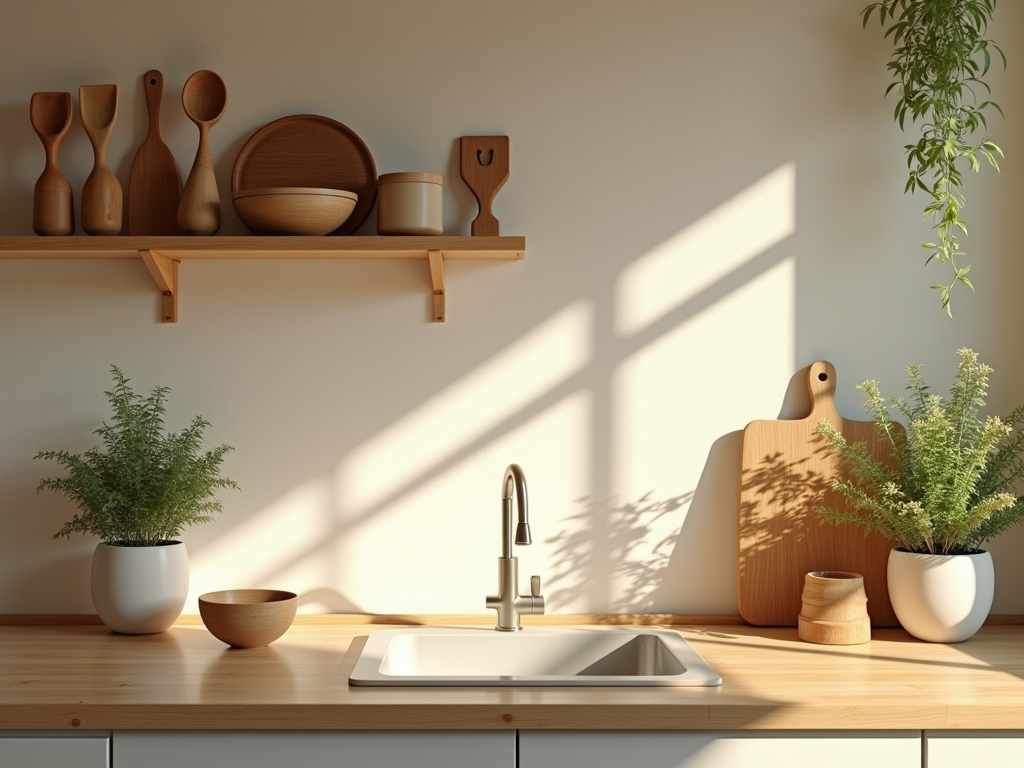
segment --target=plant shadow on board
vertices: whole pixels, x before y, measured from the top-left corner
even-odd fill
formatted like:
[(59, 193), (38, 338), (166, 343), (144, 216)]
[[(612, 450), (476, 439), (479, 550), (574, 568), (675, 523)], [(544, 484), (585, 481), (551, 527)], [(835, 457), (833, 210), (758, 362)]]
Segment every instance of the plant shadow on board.
[[(746, 545), (747, 550), (755, 552), (771, 548), (784, 538), (795, 536), (797, 542), (805, 542), (808, 525), (818, 525), (817, 507), (829, 504), (834, 493), (829, 486), (829, 479), (824, 474), (806, 465), (812, 459), (787, 460), (782, 452), (764, 456), (754, 468), (743, 471), (740, 482), (741, 493), (740, 518), (746, 521), (746, 530), (752, 533)], [(771, 514), (760, 518), (753, 524), (754, 516), (758, 509), (771, 509)], [(815, 453), (825, 453), (824, 446)]]
[(610, 501), (602, 504), (590, 498), (578, 499), (579, 511), (563, 519), (564, 529), (545, 542), (552, 547), (551, 558), (558, 566), (556, 571), (548, 580), (550, 591), (549, 604), (554, 608), (571, 604), (587, 593), (590, 580), (596, 576), (597, 563), (594, 554), (593, 532), (587, 524), (596, 519), (606, 519), (608, 523), (605, 535), (609, 562), (614, 563), (612, 571), (604, 577), (609, 581), (624, 583), (624, 588), (618, 592), (611, 605), (611, 612), (641, 613), (652, 606), (680, 533), (678, 525), (658, 537), (664, 527), (658, 521), (692, 502), (694, 491), (662, 499), (652, 498), (652, 491), (631, 502)]
[[(791, 459), (782, 451), (767, 452), (753, 467), (742, 468), (742, 449), (737, 445), (735, 472), (739, 478), (738, 510), (746, 538), (739, 541), (740, 549), (748, 555), (760, 553), (775, 547), (785, 538), (798, 545), (806, 542), (808, 525), (817, 525), (817, 508), (828, 501), (834, 492), (829, 488), (829, 479), (820, 470), (819, 460), (826, 454), (824, 444), (810, 457)], [(790, 422), (806, 419), (813, 411), (806, 380), (811, 366), (804, 366), (793, 374), (785, 391), (776, 420)], [(738, 560), (738, 579), (746, 578), (745, 559)], [(757, 510), (769, 510), (770, 514), (762, 516), (754, 523)], [(798, 594), (802, 587), (802, 581), (796, 588)]]

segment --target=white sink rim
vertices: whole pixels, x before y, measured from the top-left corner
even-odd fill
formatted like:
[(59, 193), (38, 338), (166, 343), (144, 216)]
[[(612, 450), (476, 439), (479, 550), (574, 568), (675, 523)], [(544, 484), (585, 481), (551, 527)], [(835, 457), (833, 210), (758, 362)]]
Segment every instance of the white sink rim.
[[(648, 628), (570, 628), (528, 627), (516, 633), (499, 632), (489, 628), (467, 627), (418, 627), (372, 631), (369, 636), (348, 679), (352, 686), (452, 687), (477, 686), (512, 687), (535, 686), (580, 687), (710, 687), (722, 685), (721, 677), (678, 632)], [(423, 674), (409, 668), (416, 665), (406, 660), (396, 664), (387, 657), (394, 639), (400, 656), (402, 646), (434, 646), (448, 638), (462, 649), (485, 648), (489, 659), (518, 655), (520, 666), (527, 655), (521, 651), (530, 644), (550, 652), (554, 649), (576, 652), (580, 648), (590, 650), (595, 659), (607, 658), (608, 652), (601, 649), (618, 649), (640, 636), (653, 636), (685, 671), (678, 674), (583, 674), (579, 672), (555, 674), (532, 671), (525, 673), (501, 674), (455, 674), (449, 671), (442, 674)], [(385, 671), (388, 666), (399, 667), (398, 674)], [(445, 662), (432, 661), (424, 666), (443, 666)], [(586, 664), (585, 660), (574, 665)]]

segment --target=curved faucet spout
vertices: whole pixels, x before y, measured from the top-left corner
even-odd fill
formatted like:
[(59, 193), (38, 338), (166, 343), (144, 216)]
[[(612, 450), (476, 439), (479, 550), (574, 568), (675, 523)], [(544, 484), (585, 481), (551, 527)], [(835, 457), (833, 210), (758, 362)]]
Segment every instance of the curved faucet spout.
[(511, 464), (506, 470), (502, 484), (503, 551), (502, 556), (507, 558), (512, 557), (512, 501), (514, 493), (518, 506), (518, 522), (515, 535), (515, 545), (531, 545), (532, 539), (528, 517), (528, 496), (525, 476), (519, 464)]
[(516, 545), (529, 545), (532, 541), (528, 517), (528, 498), (525, 476), (518, 464), (511, 464), (507, 468), (502, 481), (502, 554), (499, 558), (499, 595), (486, 597), (486, 606), (497, 611), (497, 630), (513, 632), (520, 630), (520, 614), (541, 615), (545, 609), (545, 599), (540, 593), (540, 576), (531, 577), (531, 591), (529, 595), (518, 595), (518, 559), (512, 556), (513, 540), (513, 498), (518, 504), (518, 524), (514, 540)]

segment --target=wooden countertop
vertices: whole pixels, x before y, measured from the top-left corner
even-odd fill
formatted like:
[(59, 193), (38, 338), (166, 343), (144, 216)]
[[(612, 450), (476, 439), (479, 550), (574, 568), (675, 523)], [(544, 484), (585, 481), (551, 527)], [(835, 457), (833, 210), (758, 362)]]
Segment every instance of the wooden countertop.
[(298, 622), (279, 641), (263, 649), (231, 650), (210, 635), (201, 624), (179, 624), (161, 635), (116, 636), (103, 626), (0, 626), (0, 729), (720, 729), (1024, 729), (1024, 626), (987, 626), (967, 643), (947, 646), (917, 642), (901, 630), (875, 630), (873, 642), (862, 646), (815, 646), (798, 641), (795, 630), (722, 625), (675, 627), (723, 676), (722, 688), (519, 688), (382, 689), (348, 687), (347, 678), (366, 634), (381, 626)]

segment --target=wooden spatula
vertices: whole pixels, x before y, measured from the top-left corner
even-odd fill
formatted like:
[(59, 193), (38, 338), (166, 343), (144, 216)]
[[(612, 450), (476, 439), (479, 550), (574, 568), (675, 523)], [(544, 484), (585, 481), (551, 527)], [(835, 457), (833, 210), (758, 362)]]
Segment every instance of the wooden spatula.
[(499, 221), (492, 215), (491, 208), (494, 198), (509, 177), (509, 138), (505, 136), (463, 136), (461, 140), (461, 176), (476, 198), (479, 205), (479, 213), (471, 226), (471, 235), (476, 236), (499, 236)]
[(149, 118), (149, 133), (136, 153), (131, 172), (128, 197), (128, 235), (180, 235), (177, 216), (182, 190), (181, 176), (174, 157), (160, 137), (160, 104), (163, 87), (163, 76), (158, 70), (151, 70), (144, 75), (144, 82)]

